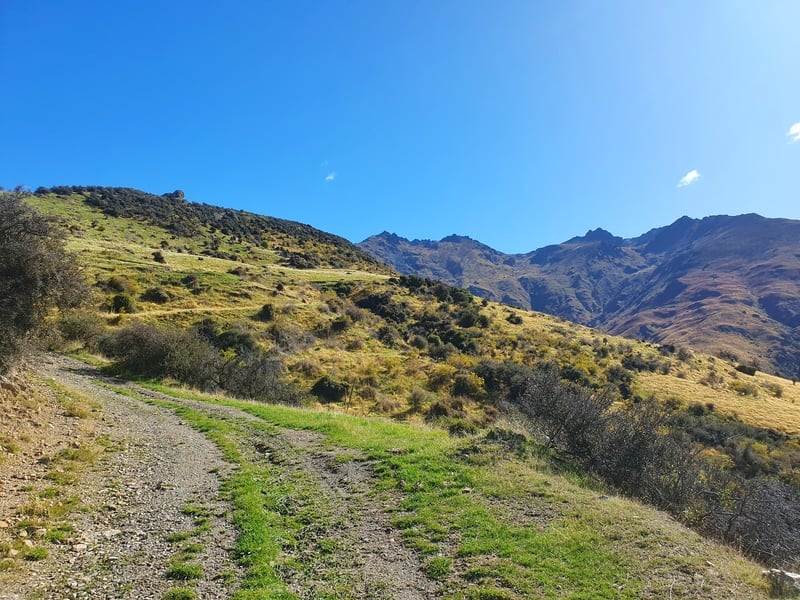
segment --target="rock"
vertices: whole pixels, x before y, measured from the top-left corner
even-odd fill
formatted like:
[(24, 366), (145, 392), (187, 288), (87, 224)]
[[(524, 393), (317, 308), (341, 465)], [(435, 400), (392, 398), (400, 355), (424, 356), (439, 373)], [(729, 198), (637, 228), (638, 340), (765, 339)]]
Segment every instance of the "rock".
[(770, 583), (773, 594), (781, 595), (796, 594), (800, 591), (800, 574), (776, 569), (762, 571), (762, 575), (770, 579)]
[(10, 526), (8, 522), (4, 520), (0, 520), (0, 529), (6, 529)]
[(71, 549), (72, 549), (73, 552), (82, 552), (87, 550), (88, 546), (86, 543), (78, 543), (73, 545)]
[(110, 529), (103, 532), (103, 536), (107, 539), (110, 539), (119, 535), (123, 532), (122, 531), (117, 529)]

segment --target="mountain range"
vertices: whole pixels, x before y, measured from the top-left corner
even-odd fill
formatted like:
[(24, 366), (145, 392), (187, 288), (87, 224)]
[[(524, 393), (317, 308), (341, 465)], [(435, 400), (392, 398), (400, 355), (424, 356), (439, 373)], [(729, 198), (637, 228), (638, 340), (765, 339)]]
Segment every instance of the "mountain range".
[(541, 311), (614, 334), (667, 344), (683, 345), (795, 378), (800, 367), (800, 221), (747, 214), (736, 216), (712, 216), (701, 219), (683, 217), (668, 226), (656, 228), (636, 238), (624, 239), (601, 229), (523, 254), (505, 254), (468, 237), (453, 235), (439, 241), (411, 240), (386, 232), (367, 238), (358, 246), (402, 273), (434, 278), (469, 290), (474, 294), (514, 306)]

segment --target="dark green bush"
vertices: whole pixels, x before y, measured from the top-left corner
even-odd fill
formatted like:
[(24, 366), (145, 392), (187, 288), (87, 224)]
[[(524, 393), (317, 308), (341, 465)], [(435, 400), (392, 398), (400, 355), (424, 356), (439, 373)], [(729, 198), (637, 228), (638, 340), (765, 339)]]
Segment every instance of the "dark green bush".
[(86, 285), (75, 258), (66, 251), (63, 234), (52, 221), (22, 203), (21, 192), (0, 193), (0, 374), (11, 369), (26, 347), (39, 331), (51, 309), (76, 307), (88, 297)]
[(756, 374), (757, 370), (755, 366), (740, 364), (738, 364), (735, 368), (737, 371), (747, 375), (753, 376)]
[(311, 389), (311, 393), (318, 398), (321, 402), (330, 403), (343, 401), (349, 389), (347, 384), (337, 380), (328, 375), (323, 375), (314, 385)]
[(116, 313), (125, 313), (130, 314), (135, 313), (137, 309), (135, 301), (129, 293), (124, 292), (115, 295), (111, 298), (110, 305), (111, 310)]
[(366, 290), (358, 293), (354, 296), (354, 304), (358, 307), (368, 310), (374, 314), (394, 323), (403, 323), (407, 321), (410, 315), (410, 310), (406, 303), (396, 301), (391, 292), (382, 291), (380, 292), (371, 292)]
[(267, 322), (272, 321), (275, 317), (276, 311), (274, 305), (269, 303), (264, 304), (256, 315), (256, 319), (263, 322)]
[(456, 397), (446, 397), (436, 401), (431, 405), (426, 414), (426, 420), (434, 420), (444, 418), (452, 418), (463, 419), (467, 418), (467, 414), (465, 408), (463, 399)]
[(160, 287), (156, 288), (149, 288), (142, 294), (141, 299), (145, 301), (159, 304), (163, 304), (168, 302), (171, 300), (171, 296), (167, 291)]
[(424, 336), (418, 334), (411, 337), (408, 342), (409, 345), (420, 350), (425, 350), (428, 346), (428, 342)]
[(453, 383), (452, 392), (454, 396), (460, 396), (473, 399), (479, 399), (483, 396), (484, 392), (483, 382), (479, 376), (472, 372), (464, 372), (456, 374)]
[(397, 330), (390, 325), (385, 325), (380, 327), (376, 334), (376, 338), (383, 344), (388, 347), (393, 347), (400, 341), (400, 336)]

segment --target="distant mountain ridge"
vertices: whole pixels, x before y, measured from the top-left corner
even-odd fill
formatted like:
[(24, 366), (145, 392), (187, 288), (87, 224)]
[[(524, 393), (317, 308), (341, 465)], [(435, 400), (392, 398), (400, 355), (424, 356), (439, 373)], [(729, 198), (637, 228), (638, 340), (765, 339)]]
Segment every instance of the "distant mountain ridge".
[(408, 240), (387, 232), (368, 238), (358, 246), (403, 273), (436, 278), (467, 289), (477, 295), (550, 314), (616, 334), (659, 342), (685, 345), (711, 353), (724, 354), (792, 378), (800, 368), (800, 221), (764, 218), (754, 213), (736, 216), (713, 216), (700, 219), (684, 217), (665, 227), (654, 229), (636, 238), (623, 239), (601, 229), (523, 254), (505, 254), (467, 237), (452, 235), (437, 241)]

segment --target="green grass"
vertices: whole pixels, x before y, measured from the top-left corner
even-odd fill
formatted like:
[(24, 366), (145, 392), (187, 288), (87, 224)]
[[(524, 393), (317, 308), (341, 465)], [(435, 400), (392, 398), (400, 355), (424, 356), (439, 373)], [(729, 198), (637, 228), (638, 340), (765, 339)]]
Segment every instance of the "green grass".
[(203, 575), (202, 566), (196, 563), (190, 563), (178, 560), (176, 560), (168, 565), (165, 575), (167, 579), (176, 580), (188, 581), (202, 578)]
[(452, 566), (452, 560), (446, 557), (435, 557), (426, 563), (424, 570), (429, 577), (433, 579), (443, 579), (450, 573)]
[[(393, 508), (389, 516), (406, 544), (417, 552), (429, 577), (442, 582), (441, 598), (633, 598), (670, 592), (673, 573), (703, 573), (713, 579), (704, 557), (711, 556), (724, 577), (715, 583), (722, 598), (733, 585), (745, 586), (751, 598), (759, 596), (758, 567), (694, 535), (658, 513), (618, 498), (607, 499), (591, 481), (551, 465), (549, 452), (529, 442), (511, 452), (482, 434), (453, 438), (443, 430), (386, 420), (230, 400), (149, 383), (145, 385), (175, 396), (175, 402), (145, 400), (169, 408), (216, 443), (225, 459), (238, 467), (224, 482), (224, 494), (233, 506), (232, 519), (239, 532), (234, 555), (245, 569), (244, 580), (233, 598), (293, 598), (284, 581), (287, 571), (304, 573), (307, 569), (308, 530), (316, 531), (312, 546), (316, 556), (335, 557), (340, 552), (333, 533), (330, 508), (312, 480), (282, 467), (279, 461), (259, 460), (252, 451), (252, 435), (278, 433), (283, 428), (317, 432), (340, 456), (357, 457), (373, 464), (373, 493)], [(255, 423), (209, 415), (201, 405), (189, 408), (179, 400), (184, 399), (239, 408), (258, 419)], [(206, 519), (206, 509), (196, 501), (184, 506), (184, 513), (197, 519)], [(183, 564), (193, 556), (192, 543), (177, 551), (176, 564)], [(174, 543), (189, 540), (192, 532), (169, 536)], [(118, 392), (136, 396), (131, 390), (113, 388)], [(534, 520), (525, 520), (529, 513), (540, 515)]]
[[(549, 452), (531, 443), (511, 452), (477, 434), (466, 438), (451, 437), (441, 430), (380, 419), (222, 399), (176, 389), (174, 396), (239, 408), (259, 418), (266, 432), (282, 428), (314, 431), (324, 436), (324, 441), (344, 456), (357, 456), (374, 464), (375, 493), (393, 496), (398, 504), (391, 517), (406, 543), (422, 557), (428, 575), (446, 582), (442, 597), (636, 598), (652, 589), (668, 591), (671, 570), (702, 573), (710, 569), (699, 557), (712, 552), (717, 563), (726, 563), (726, 577), (714, 584), (720, 586), (749, 586), (751, 598), (764, 591), (756, 566), (692, 533), (656, 512), (621, 499), (606, 500), (601, 487), (559, 463), (551, 463)], [(184, 418), (216, 441), (228, 458), (243, 468), (224, 485), (236, 507), (234, 518), (242, 533), (236, 551), (249, 571), (239, 598), (259, 597), (260, 592), (287, 598), (280, 576), (285, 555), (280, 551), (300, 544), (299, 530), (312, 519), (325, 523), (324, 506), (317, 504), (303, 516), (292, 515), (296, 506), (285, 501), (309, 496), (308, 482), (290, 481), (274, 466), (252, 465), (236, 446), (236, 424), (212, 419), (196, 410), (168, 403)], [(320, 553), (336, 554), (336, 546), (323, 532), (315, 546)], [(545, 516), (531, 523), (519, 516), (532, 510)], [(706, 548), (686, 554), (685, 547)], [(148, 384), (169, 394), (168, 387)]]
[(38, 561), (46, 559), (49, 555), (49, 551), (44, 547), (38, 546), (34, 546), (25, 550), (22, 555), (23, 559), (29, 561)]

